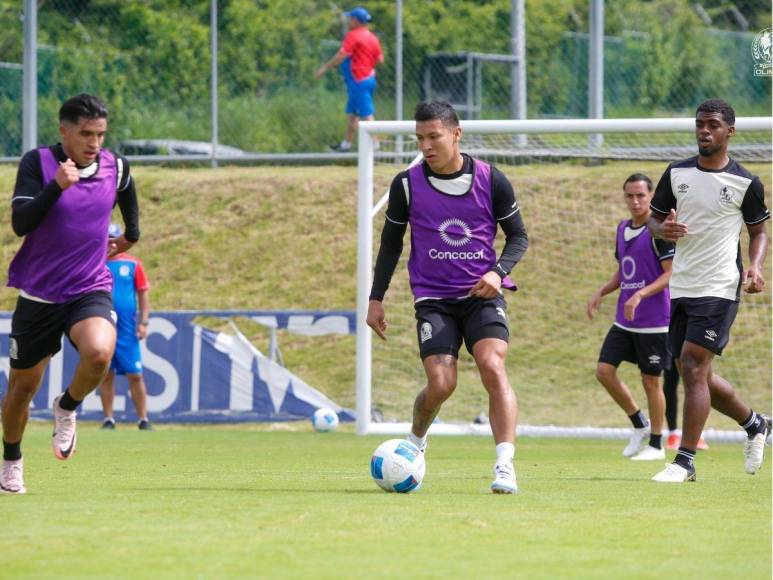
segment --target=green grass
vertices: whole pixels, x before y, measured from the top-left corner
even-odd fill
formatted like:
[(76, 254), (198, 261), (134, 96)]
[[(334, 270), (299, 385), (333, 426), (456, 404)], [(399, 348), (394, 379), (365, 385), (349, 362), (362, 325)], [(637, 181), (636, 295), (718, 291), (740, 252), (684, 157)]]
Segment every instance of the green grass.
[(431, 578), (771, 578), (771, 479), (769, 457), (762, 472), (752, 477), (744, 473), (740, 445), (715, 445), (697, 458), (698, 480), (695, 484), (659, 485), (648, 480), (663, 464), (635, 463), (620, 457), (621, 441), (519, 440), (517, 466), (521, 492), (516, 496), (495, 496), (488, 491), (493, 452), (489, 437), (434, 437), (429, 444), (425, 482), (420, 492), (405, 496), (384, 493), (370, 480), (368, 466), (371, 452), (384, 437), (359, 437), (347, 432), (325, 434), (250, 427), (160, 427), (154, 433), (138, 432), (133, 425), (122, 425), (114, 432), (101, 432), (93, 422), (80, 424), (78, 454), (66, 464), (55, 460), (49, 451), (50, 425), (33, 423), (24, 442), (27, 496), (0, 496), (2, 560), (0, 576), (7, 578), (102, 577), (160, 578), (303, 577), (335, 578), (406, 577)]

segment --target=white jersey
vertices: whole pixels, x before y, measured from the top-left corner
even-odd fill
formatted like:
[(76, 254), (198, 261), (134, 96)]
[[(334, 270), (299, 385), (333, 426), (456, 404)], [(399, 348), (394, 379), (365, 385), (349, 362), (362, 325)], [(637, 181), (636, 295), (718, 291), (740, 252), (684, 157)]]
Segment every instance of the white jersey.
[(761, 181), (732, 159), (722, 170), (710, 170), (699, 167), (698, 156), (669, 165), (659, 182), (650, 208), (663, 216), (675, 208), (678, 222), (687, 224), (688, 234), (677, 241), (670, 284), (671, 298), (717, 297), (736, 301), (740, 298), (741, 274), (743, 270), (739, 240), (742, 224), (752, 225), (769, 219), (770, 214), (764, 203), (764, 189)]

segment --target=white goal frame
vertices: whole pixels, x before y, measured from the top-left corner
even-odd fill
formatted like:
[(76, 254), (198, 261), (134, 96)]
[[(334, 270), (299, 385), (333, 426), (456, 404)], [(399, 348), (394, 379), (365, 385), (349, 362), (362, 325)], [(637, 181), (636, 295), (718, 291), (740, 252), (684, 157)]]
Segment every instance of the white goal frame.
[[(358, 235), (356, 349), (356, 431), (358, 435), (375, 434), (406, 435), (410, 428), (410, 423), (375, 423), (371, 421), (372, 355), (372, 332), (366, 321), (373, 266), (373, 220), (386, 201), (385, 195), (374, 206), (374, 162), (375, 158), (374, 135), (399, 135), (414, 134), (415, 121), (368, 121), (359, 123), (358, 139)], [(600, 134), (622, 132), (639, 133), (694, 132), (695, 118), (659, 119), (604, 119), (461, 121), (461, 127), (466, 133), (525, 135), (539, 133), (581, 133), (588, 134), (592, 144), (601, 144)], [(626, 429), (610, 429), (582, 427), (573, 428), (518, 426), (518, 434), (528, 436), (626, 438), (631, 432)], [(468, 434), (491, 435), (489, 425), (458, 424), (433, 424), (429, 431), (433, 434)], [(738, 117), (735, 124), (739, 131), (770, 131), (773, 125), (773, 117)], [(705, 434), (707, 440), (722, 441), (741, 441), (744, 432), (719, 431), (708, 429)], [(528, 147), (519, 148), (526, 155), (530, 154)]]

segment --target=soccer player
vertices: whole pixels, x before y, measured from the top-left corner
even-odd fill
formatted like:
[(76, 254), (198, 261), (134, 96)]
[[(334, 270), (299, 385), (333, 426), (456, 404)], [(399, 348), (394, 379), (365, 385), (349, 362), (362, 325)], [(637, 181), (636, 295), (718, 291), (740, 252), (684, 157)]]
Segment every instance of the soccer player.
[[(146, 338), (150, 315), (149, 282), (140, 259), (127, 253), (119, 253), (108, 259), (107, 265), (113, 277), (113, 287), (112, 294), (114, 307), (117, 317), (117, 336), (115, 352), (108, 372), (100, 387), (100, 395), (104, 413), (103, 430), (114, 430), (113, 404), (115, 392), (114, 379), (116, 374), (126, 375), (138, 419), (138, 429), (143, 430), (152, 430), (152, 425), (147, 416), (146, 389), (143, 376), (140, 341)], [(119, 224), (111, 224), (109, 230), (109, 238), (118, 238), (123, 234)], [(136, 319), (139, 306), (139, 320)]]
[(385, 61), (379, 38), (369, 30), (368, 25), (372, 17), (364, 7), (357, 7), (347, 12), (349, 30), (345, 36), (338, 52), (315, 72), (315, 78), (319, 78), (329, 69), (338, 66), (344, 79), (348, 99), (346, 104), (347, 124), (344, 138), (339, 144), (332, 146), (333, 151), (350, 152), (360, 119), (368, 121), (374, 119), (375, 111), (373, 97), (377, 86), (375, 68)]
[[(21, 442), (29, 415), (29, 406), (40, 385), (48, 362), (60, 349), (63, 332), (78, 351), (80, 357), (69, 387), (53, 400), (54, 428), (52, 443), (54, 456), (62, 461), (71, 458), (76, 449), (76, 409), (83, 399), (100, 384), (109, 366), (116, 340), (115, 319), (110, 292), (113, 280), (105, 264), (107, 256), (127, 251), (139, 238), (137, 197), (127, 161), (102, 147), (107, 127), (107, 108), (96, 96), (81, 94), (64, 102), (59, 111), (61, 143), (27, 152), (20, 162), (12, 200), (12, 226), (15, 233), (24, 239), (9, 268), (8, 286), (20, 289), (13, 317), (9, 351), (10, 367), (8, 390), (2, 404), (3, 464), (0, 473), (0, 491), (17, 494), (25, 493)], [(108, 230), (112, 209), (117, 201), (126, 227), (126, 233), (108, 243)]]
[[(616, 318), (603, 343), (597, 364), (596, 377), (612, 398), (627, 415), (634, 428), (622, 455), (636, 461), (665, 459), (662, 431), (666, 399), (660, 384), (660, 374), (671, 365), (668, 343), (669, 305), (668, 286), (674, 252), (674, 244), (661, 240), (653, 240), (646, 227), (650, 212), (649, 205), (653, 195), (653, 183), (646, 175), (635, 173), (627, 178), (623, 185), (624, 199), (631, 217), (618, 223), (615, 254), (619, 266), (610, 279), (593, 294), (587, 305), (587, 316), (592, 318), (604, 296), (619, 289)], [(647, 399), (651, 422), (644, 416), (627, 385), (621, 381), (616, 369), (623, 360), (638, 364)]]
[[(700, 104), (696, 111), (695, 128), (699, 155), (669, 165), (658, 184), (651, 206), (653, 212), (647, 224), (654, 237), (676, 242), (676, 251), (670, 284), (671, 302), (670, 341), (685, 387), (682, 440), (674, 461), (653, 477), (653, 481), (678, 483), (696, 480), (694, 459), (699, 438), (712, 407), (737, 421), (747, 432), (744, 450), (746, 472), (753, 475), (761, 468), (766, 440), (771, 428), (770, 417), (755, 412), (741, 399), (729, 383), (712, 370), (712, 361), (715, 355), (721, 355), (729, 339), (730, 330), (739, 306), (741, 286), (748, 293), (758, 293), (764, 289), (763, 267), (768, 241), (765, 222), (771, 216), (764, 202), (764, 190), (761, 181), (728, 155), (728, 144), (735, 132), (735, 112), (729, 104), (719, 99), (710, 99)], [(739, 239), (742, 222), (746, 224), (749, 234), (749, 268), (743, 269)]]
[[(415, 301), (416, 331), (427, 383), (415, 400), (411, 433), (407, 437), (423, 451), (426, 447), (428, 430), (443, 403), (452, 395), (457, 383), (457, 358), (462, 341), (473, 356), (489, 398), (489, 415), (496, 446), (495, 478), (491, 486), (493, 493), (515, 494), (518, 488), (513, 464), (518, 402), (506, 374), (505, 361), (508, 348), (509, 330), (502, 288), (516, 290), (508, 275), (527, 249), (528, 239), (512, 186), (504, 175), (489, 164), (459, 152), (462, 133), (456, 111), (446, 102), (425, 102), (418, 105), (415, 112), (416, 136), (424, 161), (397, 175), (392, 182), (370, 296), (367, 323), (381, 339), (386, 339), (387, 322), (382, 302), (402, 251), (405, 231), (411, 225), (411, 251), (408, 266), (409, 279)], [(498, 223), (506, 235), (505, 246), (498, 260), (493, 247)]]

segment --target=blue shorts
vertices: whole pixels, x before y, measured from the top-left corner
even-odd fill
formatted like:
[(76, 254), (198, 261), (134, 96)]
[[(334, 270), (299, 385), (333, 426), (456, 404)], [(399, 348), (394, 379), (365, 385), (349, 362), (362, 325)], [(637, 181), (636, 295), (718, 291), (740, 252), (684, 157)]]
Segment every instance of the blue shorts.
[(362, 118), (374, 115), (375, 109), (373, 101), (373, 97), (376, 87), (376, 75), (372, 75), (360, 81), (350, 81), (346, 83), (348, 98), (346, 106), (346, 114), (355, 115)]
[(111, 363), (110, 370), (120, 375), (142, 373), (143, 369), (141, 358), (140, 342), (136, 335), (132, 334), (127, 336), (122, 333), (119, 333), (116, 344), (115, 352)]

